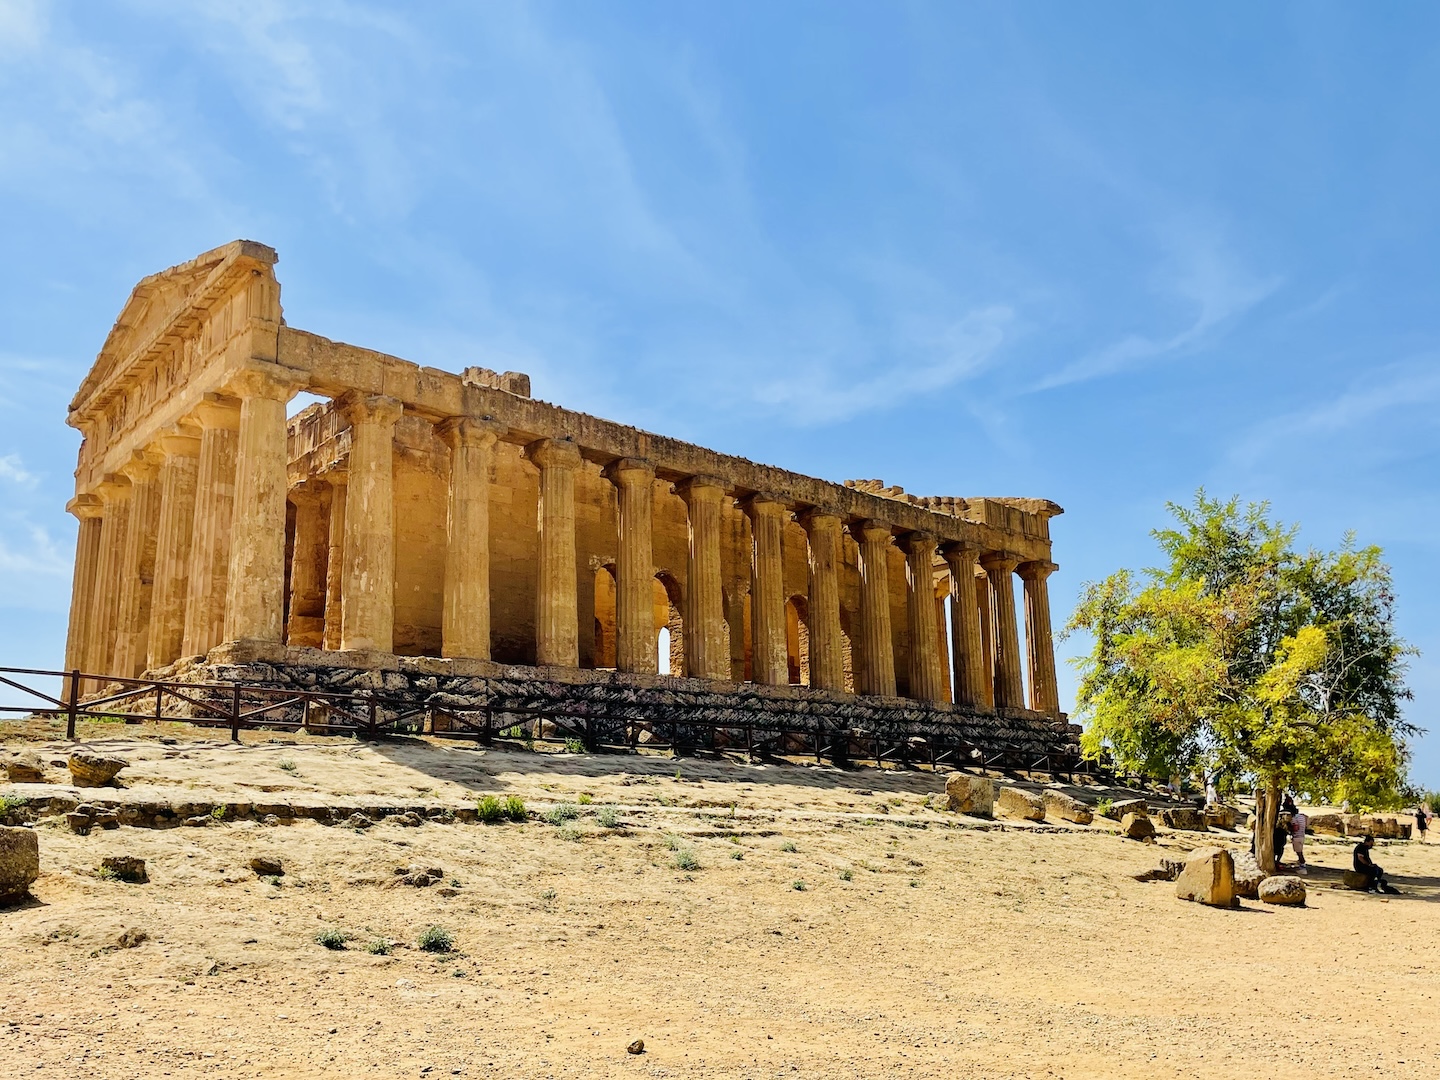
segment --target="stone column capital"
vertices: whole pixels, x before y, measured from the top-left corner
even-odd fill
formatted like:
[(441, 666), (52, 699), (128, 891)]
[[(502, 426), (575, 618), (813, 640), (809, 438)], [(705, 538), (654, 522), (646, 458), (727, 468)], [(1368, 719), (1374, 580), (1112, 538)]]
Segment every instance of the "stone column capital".
[(1011, 553), (990, 551), (982, 554), (979, 560), (980, 565), (989, 573), (1012, 573), (1020, 562), (1019, 558)]
[(752, 520), (759, 516), (779, 516), (785, 514), (789, 508), (789, 502), (777, 494), (762, 491), (753, 493), (739, 500), (740, 507)]
[(868, 519), (850, 524), (850, 532), (857, 543), (874, 542), (888, 542), (892, 535), (892, 527), (887, 523), (873, 519)]
[(120, 500), (128, 499), (131, 493), (131, 483), (128, 477), (118, 473), (106, 473), (95, 487), (95, 494), (107, 505)]
[(206, 393), (196, 408), (193, 415), (203, 429), (218, 429), (238, 431), (240, 420), (240, 402), (237, 398), (215, 393)]
[(103, 503), (97, 495), (85, 493), (81, 493), (73, 497), (66, 505), (66, 510), (81, 521), (102, 516), (103, 512)]
[(304, 480), (290, 488), (287, 494), (288, 500), (296, 505), (317, 503), (321, 501), (325, 493), (318, 478)]
[(843, 516), (837, 509), (827, 506), (810, 506), (798, 511), (795, 516), (799, 524), (810, 534), (817, 528), (839, 527)]
[(647, 459), (632, 457), (618, 458), (606, 466), (602, 471), (602, 476), (617, 486), (624, 486), (632, 484), (653, 482), (656, 470), (654, 464)]
[(392, 426), (403, 416), (403, 405), (399, 400), (383, 395), (367, 395), (351, 389), (336, 399), (336, 404), (343, 417), (353, 426), (368, 423), (385, 426)]
[(156, 440), (165, 458), (178, 457), (198, 457), (201, 449), (201, 436), (193, 427), (178, 427), (163, 434)]
[(950, 541), (940, 544), (940, 551), (947, 561), (966, 560), (972, 562), (976, 561), (982, 550), (978, 544), (970, 541)]
[(1036, 560), (1020, 563), (1017, 567), (1017, 572), (1024, 581), (1043, 581), (1051, 574), (1060, 568), (1058, 564), (1045, 560)]
[(257, 398), (288, 403), (295, 395), (309, 383), (305, 373), (273, 363), (260, 362), (246, 365), (230, 376), (225, 385), (226, 391), (243, 399)]
[(527, 444), (525, 451), (526, 458), (538, 467), (544, 469), (557, 468), (571, 470), (578, 468), (582, 460), (579, 449), (573, 441), (559, 439), (542, 439)]
[(160, 468), (164, 460), (164, 455), (157, 450), (148, 447), (143, 450), (134, 451), (130, 460), (120, 467), (120, 471), (136, 484), (158, 479)]
[(674, 493), (689, 503), (692, 497), (700, 491), (713, 491), (722, 496), (728, 489), (728, 483), (723, 479), (709, 474), (697, 474), (683, 479), (677, 482), (673, 486)]
[(488, 418), (462, 416), (448, 418), (435, 426), (437, 434), (452, 450), (461, 448), (488, 449), (509, 431), (505, 425)]
[(933, 556), (936, 549), (937, 539), (934, 534), (916, 531), (905, 534), (900, 540), (900, 545), (907, 554), (915, 555), (925, 553)]

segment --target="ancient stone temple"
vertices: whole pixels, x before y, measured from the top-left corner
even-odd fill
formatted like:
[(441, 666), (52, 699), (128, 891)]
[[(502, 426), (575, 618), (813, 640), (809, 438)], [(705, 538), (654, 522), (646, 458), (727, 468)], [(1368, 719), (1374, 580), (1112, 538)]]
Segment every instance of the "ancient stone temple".
[[(83, 434), (70, 510), (80, 519), (66, 667), (121, 677), (250, 666), (249, 673), (327, 686), (328, 673), (387, 672), (387, 686), (453, 676), (481, 694), (487, 679), (524, 679), (529, 668), (559, 687), (677, 688), (787, 703), (862, 702), (924, 715), (1002, 716), (1061, 731), (1046, 581), (1053, 570), (1048, 520), (1062, 511), (1046, 499), (916, 497), (874, 481), (826, 482), (666, 438), (531, 398), (528, 376), (473, 367), (452, 373), (317, 336), (286, 325), (270, 247), (238, 240), (139, 282), (70, 406), (68, 422)], [(287, 417), (289, 403), (302, 392), (324, 399)]]

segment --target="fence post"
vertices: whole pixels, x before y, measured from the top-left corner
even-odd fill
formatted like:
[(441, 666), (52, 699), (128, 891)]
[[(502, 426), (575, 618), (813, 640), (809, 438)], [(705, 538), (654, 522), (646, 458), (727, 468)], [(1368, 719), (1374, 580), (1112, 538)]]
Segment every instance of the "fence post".
[(241, 722), (241, 686), (237, 683), (233, 685), (231, 719), (231, 740), (238, 743), (240, 739), (239, 735)]
[(70, 683), (67, 698), (67, 740), (74, 741), (76, 737), (76, 724), (80, 682), (80, 672), (77, 668), (70, 672)]
[(376, 701), (372, 698), (369, 703), (369, 734), (372, 739), (376, 737), (377, 727), (377, 716), (378, 706)]

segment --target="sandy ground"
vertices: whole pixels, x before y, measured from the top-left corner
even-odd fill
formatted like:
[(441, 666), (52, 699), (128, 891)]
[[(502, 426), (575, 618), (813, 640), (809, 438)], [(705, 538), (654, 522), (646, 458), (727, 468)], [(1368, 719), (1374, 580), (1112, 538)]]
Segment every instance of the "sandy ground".
[[(371, 796), (456, 802), (487, 793), (520, 795), (534, 811), (571, 801), (583, 815), (571, 824), (377, 826), (363, 831), (306, 822), (275, 828), (244, 821), (201, 828), (96, 830), (87, 838), (41, 823), (42, 871), (32, 904), (0, 913), (0, 1076), (95, 1077), (878, 1077), (1440, 1076), (1440, 1027), (1430, 1013), (1439, 961), (1440, 844), (1382, 843), (1376, 855), (1407, 895), (1384, 898), (1332, 890), (1350, 847), (1311, 841), (1311, 901), (1306, 908), (1211, 909), (1175, 899), (1172, 884), (1133, 881), (1161, 855), (1236, 835), (1164, 834), (1158, 847), (1119, 839), (1110, 823), (1063, 829), (977, 822), (943, 811), (943, 774), (493, 751), (412, 739), (379, 745), (248, 733), (243, 748), (171, 724), (133, 728), (97, 724), (81, 732), (90, 745), (124, 754), (129, 792), (147, 797), (254, 799), (277, 790), (319, 800)], [(101, 858), (114, 853), (146, 858), (151, 884), (130, 886), (94, 875)], [(444, 881), (427, 889), (393, 885), (396, 867), (440, 866)], [(434, 924), (453, 932), (456, 952), (437, 956), (414, 947), (419, 933)], [(282, 857), (287, 873), (272, 885), (247, 868), (257, 853)], [(345, 950), (328, 950), (313, 940), (326, 927), (351, 935)], [(149, 935), (137, 948), (116, 946), (125, 928)], [(619, 828), (602, 829), (595, 814), (618, 806)], [(44, 759), (61, 759), (63, 741), (37, 743)], [(698, 869), (677, 869), (677, 847), (698, 859)], [(388, 957), (365, 951), (378, 939), (397, 943)]]

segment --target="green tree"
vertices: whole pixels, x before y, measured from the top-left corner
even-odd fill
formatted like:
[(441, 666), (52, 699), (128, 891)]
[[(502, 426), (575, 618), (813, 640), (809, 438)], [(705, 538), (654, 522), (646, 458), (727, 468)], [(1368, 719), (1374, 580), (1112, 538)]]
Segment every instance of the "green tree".
[(1257, 859), (1273, 870), (1273, 828), (1282, 789), (1290, 787), (1324, 800), (1347, 800), (1364, 809), (1398, 799), (1407, 758), (1404, 739), (1416, 730), (1404, 720), (1406, 658), (1414, 652), (1394, 631), (1392, 579), (1379, 547), (1358, 547), (1348, 534), (1339, 551), (1297, 550), (1297, 530), (1270, 519), (1268, 505), (1211, 499), (1201, 490), (1192, 506), (1167, 505), (1175, 526), (1153, 532), (1167, 565), (1135, 574), (1125, 569), (1086, 587), (1065, 632), (1088, 631), (1095, 645), (1078, 663), (1081, 675), (1077, 711), (1086, 726), (1081, 744), (1092, 758), (1108, 751), (1121, 767), (1161, 777), (1198, 769), (1257, 785)]

